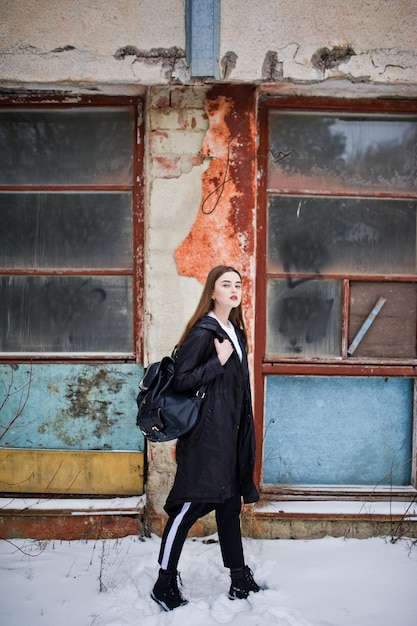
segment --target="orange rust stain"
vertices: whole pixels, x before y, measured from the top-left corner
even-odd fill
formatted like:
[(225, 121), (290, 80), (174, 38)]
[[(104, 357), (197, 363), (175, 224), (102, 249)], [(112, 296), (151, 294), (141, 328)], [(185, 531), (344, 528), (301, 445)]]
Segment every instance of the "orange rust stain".
[[(221, 264), (234, 265), (252, 285), (254, 276), (251, 272), (254, 265), (255, 216), (256, 192), (256, 130), (253, 88), (246, 85), (216, 85), (208, 93), (206, 99), (206, 108), (209, 120), (209, 126), (201, 151), (202, 156), (210, 159), (210, 163), (202, 176), (202, 192), (199, 210), (194, 223), (188, 235), (176, 250), (175, 255), (178, 270), (181, 275), (195, 277), (203, 284), (208, 273), (213, 266)], [(245, 307), (253, 301), (252, 287), (246, 284), (244, 303)]]

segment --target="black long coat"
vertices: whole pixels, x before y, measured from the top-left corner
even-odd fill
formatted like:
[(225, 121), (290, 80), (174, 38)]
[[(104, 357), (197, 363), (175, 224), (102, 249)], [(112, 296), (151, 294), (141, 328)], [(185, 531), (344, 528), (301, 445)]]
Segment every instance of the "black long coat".
[(176, 452), (177, 469), (174, 484), (166, 502), (165, 509), (169, 513), (170, 507), (186, 501), (219, 503), (234, 495), (242, 495), (245, 503), (256, 502), (259, 497), (253, 478), (255, 455), (255, 442), (249, 374), (245, 348), (246, 342), (242, 330), (235, 328), (242, 350), (242, 362), (235, 350), (226, 363), (221, 365), (214, 346), (214, 337), (228, 338), (227, 334), (213, 317), (205, 314), (190, 331), (179, 350), (175, 370), (174, 385), (178, 392), (198, 389), (201, 384), (208, 384), (198, 423), (191, 432), (177, 441)]

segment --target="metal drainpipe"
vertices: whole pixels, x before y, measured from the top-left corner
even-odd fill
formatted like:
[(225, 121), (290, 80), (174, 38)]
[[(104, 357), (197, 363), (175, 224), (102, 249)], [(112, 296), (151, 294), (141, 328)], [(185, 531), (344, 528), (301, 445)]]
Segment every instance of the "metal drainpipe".
[(186, 0), (185, 9), (186, 53), (187, 63), (190, 69), (191, 77), (196, 78), (220, 78), (219, 58), (220, 36), (220, 0)]

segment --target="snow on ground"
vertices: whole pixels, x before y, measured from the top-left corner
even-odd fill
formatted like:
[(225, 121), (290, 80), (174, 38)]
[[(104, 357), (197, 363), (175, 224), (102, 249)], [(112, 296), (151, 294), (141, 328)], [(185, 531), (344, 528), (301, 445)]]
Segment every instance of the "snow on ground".
[(184, 594), (189, 600), (189, 604), (169, 613), (164, 613), (149, 595), (158, 571), (157, 559), (160, 540), (156, 535), (146, 539), (132, 536), (116, 540), (74, 541), (70, 542), (18, 540), (0, 541), (1, 626), (128, 626), (208, 626), (222, 624), (245, 626), (417, 626), (417, 546), (410, 540), (403, 539), (393, 544), (386, 538), (361, 539), (324, 538), (316, 540), (244, 540), (246, 559), (258, 582), (268, 584), (268, 589), (243, 600), (230, 601), (227, 596), (229, 576), (222, 564), (216, 534), (209, 538), (187, 539), (180, 563)]

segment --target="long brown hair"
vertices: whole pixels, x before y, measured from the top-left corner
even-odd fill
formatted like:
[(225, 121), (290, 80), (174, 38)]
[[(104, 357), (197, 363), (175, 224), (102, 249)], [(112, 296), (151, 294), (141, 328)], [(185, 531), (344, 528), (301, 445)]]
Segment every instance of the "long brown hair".
[[(214, 308), (214, 302), (212, 296), (216, 282), (221, 276), (227, 272), (235, 272), (242, 279), (240, 272), (233, 267), (224, 265), (220, 265), (213, 268), (208, 275), (199, 302), (195, 311), (188, 322), (182, 335), (177, 345), (180, 347), (184, 341), (188, 333), (198, 320), (204, 315)], [(231, 310), (229, 317), (230, 321), (244, 332), (245, 338), (247, 338), (243, 315), (242, 302), (239, 305)]]

